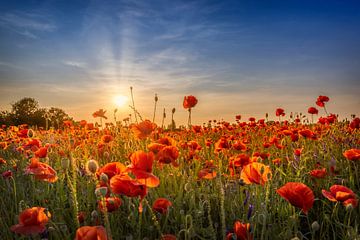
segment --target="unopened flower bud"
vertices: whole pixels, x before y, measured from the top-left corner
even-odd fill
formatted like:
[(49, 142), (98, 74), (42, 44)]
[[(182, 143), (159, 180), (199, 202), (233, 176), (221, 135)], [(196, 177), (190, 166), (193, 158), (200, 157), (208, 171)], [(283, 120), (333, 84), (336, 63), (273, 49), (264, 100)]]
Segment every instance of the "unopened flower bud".
[(87, 170), (92, 173), (95, 174), (98, 168), (98, 164), (97, 161), (93, 160), (89, 160), (87, 163)]
[(108, 181), (108, 175), (104, 173), (103, 172), (100, 176), (100, 181), (104, 183), (107, 183)]
[(98, 187), (100, 188), (96, 188), (95, 191), (95, 195), (100, 198), (103, 197), (105, 197), (108, 191), (108, 188), (106, 187)]
[(159, 101), (158, 100), (158, 97), (156, 93), (155, 95), (155, 102)]
[(92, 220), (96, 220), (98, 217), (98, 212), (95, 210), (94, 209), (91, 213), (91, 216)]
[(320, 226), (318, 222), (316, 221), (314, 221), (311, 226), (312, 230), (315, 232), (319, 230), (320, 228)]
[(70, 162), (68, 158), (65, 158), (61, 159), (61, 165), (64, 170), (67, 170), (69, 168)]
[(346, 204), (346, 210), (348, 211), (352, 211), (354, 207), (352, 204), (348, 204), (347, 206)]

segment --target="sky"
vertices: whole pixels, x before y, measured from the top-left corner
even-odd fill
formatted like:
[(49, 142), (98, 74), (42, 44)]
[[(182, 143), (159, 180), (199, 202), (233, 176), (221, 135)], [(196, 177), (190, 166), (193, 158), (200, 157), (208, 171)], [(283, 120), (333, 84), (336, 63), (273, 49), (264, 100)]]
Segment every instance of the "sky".
[[(152, 119), (155, 93), (159, 96), (156, 121), (160, 123), (164, 107), (167, 114), (166, 123), (170, 121), (171, 109), (176, 107), (175, 120), (186, 124), (187, 112), (182, 106), (184, 96), (195, 95), (199, 100), (192, 112), (193, 124), (200, 124), (212, 119), (234, 121), (236, 115), (240, 113), (245, 121), (248, 117), (264, 118), (266, 112), (271, 118), (275, 118), (275, 108), (282, 107), (289, 117), (290, 112), (307, 112), (308, 107), (315, 106), (316, 99), (320, 94), (331, 97), (327, 107), (329, 112), (338, 113), (343, 119), (353, 114), (360, 115), (360, 2), (336, 0), (257, 0), (211, 1), (146, 0), (88, 1), (77, 0), (69, 1), (25, 1), (7, 0), (0, 3), (0, 110), (11, 109), (11, 104), (24, 97), (34, 97), (42, 107), (60, 107), (76, 119), (92, 120), (92, 113), (100, 108), (107, 109), (107, 115), (111, 117), (114, 109), (118, 107), (117, 118), (126, 118), (131, 112), (130, 101), (121, 107), (114, 105), (114, 97), (118, 95), (130, 96), (130, 87), (133, 87), (135, 105), (143, 118)], [(320, 108), (320, 116), (325, 113)]]

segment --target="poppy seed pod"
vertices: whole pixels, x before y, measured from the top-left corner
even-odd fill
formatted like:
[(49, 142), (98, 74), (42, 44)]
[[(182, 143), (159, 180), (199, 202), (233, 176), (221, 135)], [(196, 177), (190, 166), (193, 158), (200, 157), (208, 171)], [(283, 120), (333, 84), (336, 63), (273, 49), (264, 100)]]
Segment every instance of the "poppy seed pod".
[(93, 160), (89, 160), (87, 163), (87, 170), (92, 173), (95, 174), (98, 168), (98, 164), (97, 161)]

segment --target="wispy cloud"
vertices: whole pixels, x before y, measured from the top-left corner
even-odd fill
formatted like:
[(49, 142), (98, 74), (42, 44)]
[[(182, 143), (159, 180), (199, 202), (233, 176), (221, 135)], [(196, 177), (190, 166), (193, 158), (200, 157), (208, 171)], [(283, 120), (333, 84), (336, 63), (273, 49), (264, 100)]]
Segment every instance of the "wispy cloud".
[(14, 12), (10, 12), (3, 14), (0, 18), (0, 26), (7, 28), (19, 34), (29, 38), (36, 39), (37, 37), (36, 32), (52, 32), (56, 30), (57, 26), (45, 16), (29, 12), (24, 12), (16, 11)]
[(76, 61), (68, 60), (67, 61), (63, 61), (63, 63), (64, 65), (78, 68), (84, 68), (88, 65), (84, 62)]

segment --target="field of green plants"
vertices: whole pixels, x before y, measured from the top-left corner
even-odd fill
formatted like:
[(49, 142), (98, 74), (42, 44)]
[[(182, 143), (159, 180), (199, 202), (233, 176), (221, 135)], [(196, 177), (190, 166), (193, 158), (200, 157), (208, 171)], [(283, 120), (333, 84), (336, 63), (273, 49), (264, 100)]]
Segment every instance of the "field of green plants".
[(189, 126), (181, 128), (163, 128), (150, 121), (138, 118), (136, 122), (123, 121), (116, 124), (107, 123), (105, 110), (94, 112), (94, 121), (102, 121), (101, 127), (86, 121), (75, 122), (65, 121), (60, 129), (40, 129), (26, 125), (14, 126), (2, 126), (0, 133), (0, 189), (0, 239), (59, 239), (94, 240), (114, 239), (326, 239), (360, 239), (360, 212), (358, 204), (360, 188), (360, 119), (354, 116), (348, 121), (338, 119), (337, 115), (324, 113), (327, 96), (319, 96), (317, 103), (319, 110), (313, 107), (303, 114), (290, 113), (279, 108), (273, 113), (279, 121), (268, 121), (268, 116), (263, 119), (242, 119), (238, 114), (231, 123), (212, 120), (203, 126), (191, 125), (191, 111), (196, 105), (197, 99), (191, 95), (184, 98), (184, 108), (189, 111)]

